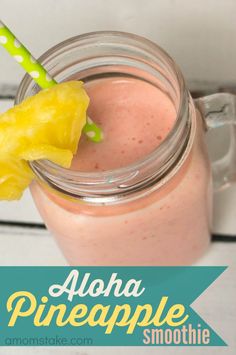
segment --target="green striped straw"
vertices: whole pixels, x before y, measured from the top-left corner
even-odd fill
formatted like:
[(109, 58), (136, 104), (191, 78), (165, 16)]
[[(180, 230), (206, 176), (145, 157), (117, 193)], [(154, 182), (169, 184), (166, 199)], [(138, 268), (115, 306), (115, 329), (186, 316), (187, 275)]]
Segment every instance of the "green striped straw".
[[(57, 83), (50, 75), (40, 63), (35, 59), (27, 49), (15, 36), (5, 24), (0, 20), (0, 43), (9, 53), (24, 69), (42, 89), (49, 88)], [(99, 142), (103, 139), (103, 135), (101, 130), (88, 116), (86, 124), (83, 129), (83, 132), (94, 142)]]

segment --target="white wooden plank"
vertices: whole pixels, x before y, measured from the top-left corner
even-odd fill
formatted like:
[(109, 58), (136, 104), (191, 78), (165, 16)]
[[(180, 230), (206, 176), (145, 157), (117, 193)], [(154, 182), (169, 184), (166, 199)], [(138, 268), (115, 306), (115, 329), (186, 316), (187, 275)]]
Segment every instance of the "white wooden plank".
[(27, 222), (35, 222), (39, 223), (43, 221), (42, 220), (35, 206), (28, 188), (21, 199), (22, 200), (16, 201), (10, 201), (12, 202), (2, 201), (0, 203), (0, 220), (14, 221)]
[[(55, 7), (55, 0), (20, 0), (1, 0), (1, 17), (17, 35), (36, 56), (41, 55), (44, 51), (67, 38), (91, 31), (108, 30), (108, 29), (131, 32), (144, 36), (158, 43), (172, 55), (183, 71), (187, 79), (225, 82), (236, 80), (235, 64), (236, 60), (236, 47), (233, 40), (236, 36), (235, 16), (236, 10), (236, 0), (219, 1), (215, 0), (200, 0), (196, 1), (182, 0), (101, 0), (88, 1), (78, 0), (59, 0)], [(0, 47), (0, 80), (7, 82), (19, 82), (25, 72)]]

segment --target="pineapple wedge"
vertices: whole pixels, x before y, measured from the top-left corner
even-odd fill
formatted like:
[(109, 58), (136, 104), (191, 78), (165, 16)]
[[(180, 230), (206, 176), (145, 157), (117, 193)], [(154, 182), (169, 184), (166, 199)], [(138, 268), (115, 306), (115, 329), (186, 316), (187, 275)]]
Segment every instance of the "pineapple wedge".
[(47, 159), (65, 168), (69, 168), (74, 154), (76, 153), (82, 130), (86, 122), (86, 113), (89, 102), (89, 99), (83, 87), (83, 82), (71, 81), (56, 85), (48, 89), (41, 91), (34, 96), (28, 98), (18, 105), (0, 115), (0, 199), (12, 200), (20, 198), (25, 188), (29, 185), (33, 178), (33, 174), (27, 162), (40, 159)]

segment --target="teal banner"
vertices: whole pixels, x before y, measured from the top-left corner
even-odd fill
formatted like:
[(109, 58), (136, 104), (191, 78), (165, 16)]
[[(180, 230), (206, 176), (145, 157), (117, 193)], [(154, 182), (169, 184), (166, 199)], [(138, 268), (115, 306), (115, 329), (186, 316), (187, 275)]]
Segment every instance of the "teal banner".
[(7, 346), (222, 346), (226, 345), (219, 335), (195, 312), (191, 305), (224, 271), (227, 267), (0, 267), (1, 284), (0, 289), (0, 346)]

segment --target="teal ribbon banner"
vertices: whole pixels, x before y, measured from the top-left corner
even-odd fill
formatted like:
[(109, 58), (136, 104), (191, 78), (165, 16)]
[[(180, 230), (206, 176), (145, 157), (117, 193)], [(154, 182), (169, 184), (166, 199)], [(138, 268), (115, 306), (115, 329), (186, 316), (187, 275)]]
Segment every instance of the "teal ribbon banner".
[(227, 267), (0, 267), (1, 284), (0, 289), (0, 346), (7, 346), (222, 346), (227, 345), (220, 337), (194, 310), (191, 305), (224, 271)]

